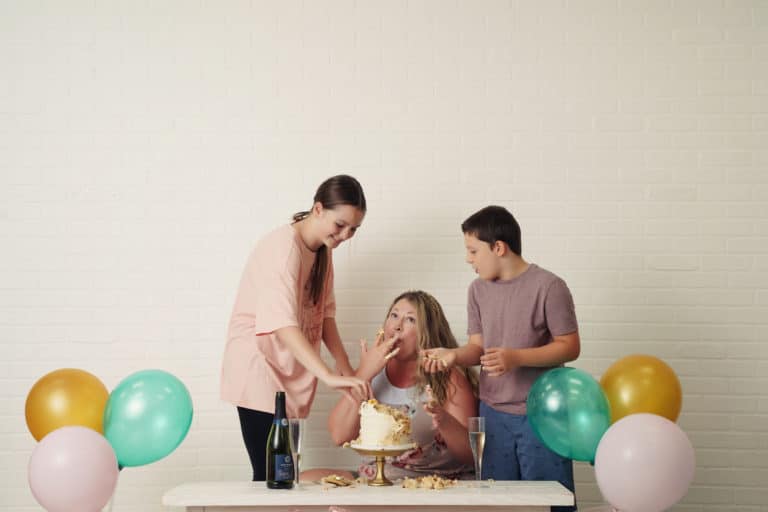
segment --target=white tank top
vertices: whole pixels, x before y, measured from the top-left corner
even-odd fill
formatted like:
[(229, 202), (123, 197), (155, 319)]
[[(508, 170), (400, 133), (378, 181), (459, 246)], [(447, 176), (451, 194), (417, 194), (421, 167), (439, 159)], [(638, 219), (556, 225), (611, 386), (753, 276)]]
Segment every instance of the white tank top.
[[(400, 388), (395, 386), (388, 380), (385, 368), (372, 379), (371, 385), (374, 397), (380, 402), (399, 409), (411, 416), (412, 438), (418, 447), (394, 458), (387, 458), (387, 475), (394, 478), (425, 476), (429, 474), (436, 474), (449, 478), (472, 478), (473, 468), (456, 460), (449, 450), (438, 430), (433, 425), (431, 417), (422, 407), (429, 399), (424, 391), (418, 396), (418, 387)], [(373, 478), (376, 472), (375, 460), (365, 459), (359, 470), (362, 475)]]

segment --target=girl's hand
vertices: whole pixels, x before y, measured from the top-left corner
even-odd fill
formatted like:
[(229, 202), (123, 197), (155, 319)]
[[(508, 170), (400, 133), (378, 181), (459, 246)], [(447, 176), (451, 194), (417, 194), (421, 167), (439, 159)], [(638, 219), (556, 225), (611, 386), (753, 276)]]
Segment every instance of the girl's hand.
[(351, 377), (330, 375), (324, 379), (324, 383), (328, 386), (336, 390), (344, 392), (349, 399), (356, 404), (368, 399), (372, 396), (370, 383), (362, 379), (355, 377)]
[(480, 358), (481, 370), (486, 372), (489, 376), (494, 377), (500, 376), (511, 369), (520, 365), (517, 363), (516, 352), (514, 349), (506, 349), (497, 347), (486, 349), (484, 354)]
[(453, 349), (439, 348), (422, 350), (422, 366), (427, 373), (435, 373), (449, 371), (456, 363), (456, 355)]
[(365, 339), (360, 340), (361, 357), (357, 375), (367, 379), (371, 379), (383, 369), (389, 359), (398, 353), (400, 349), (397, 345), (400, 340), (397, 334), (388, 340), (384, 340), (384, 333), (380, 332), (373, 346), (369, 348)]

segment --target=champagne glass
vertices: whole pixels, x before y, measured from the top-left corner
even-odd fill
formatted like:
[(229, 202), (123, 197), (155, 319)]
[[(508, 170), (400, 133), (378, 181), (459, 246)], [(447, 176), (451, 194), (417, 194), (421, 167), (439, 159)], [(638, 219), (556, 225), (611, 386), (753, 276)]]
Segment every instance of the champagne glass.
[(302, 440), (305, 428), (306, 420), (302, 418), (293, 418), (289, 420), (289, 427), (292, 449), (295, 456), (295, 465), (294, 469), (295, 473), (295, 483), (299, 485), (300, 475), (300, 459)]
[(478, 481), (482, 480), (482, 459), (485, 441), (485, 417), (468, 417), (468, 429), (470, 445), (473, 453), (476, 480)]

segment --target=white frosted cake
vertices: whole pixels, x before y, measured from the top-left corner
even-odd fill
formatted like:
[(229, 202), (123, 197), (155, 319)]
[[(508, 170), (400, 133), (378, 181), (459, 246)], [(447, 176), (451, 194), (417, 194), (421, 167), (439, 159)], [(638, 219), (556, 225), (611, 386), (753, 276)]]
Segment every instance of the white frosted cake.
[(410, 437), (411, 433), (411, 424), (410, 419), (406, 414), (399, 410), (372, 399), (360, 403), (360, 428), (359, 437), (353, 443), (361, 446), (382, 448), (412, 444)]

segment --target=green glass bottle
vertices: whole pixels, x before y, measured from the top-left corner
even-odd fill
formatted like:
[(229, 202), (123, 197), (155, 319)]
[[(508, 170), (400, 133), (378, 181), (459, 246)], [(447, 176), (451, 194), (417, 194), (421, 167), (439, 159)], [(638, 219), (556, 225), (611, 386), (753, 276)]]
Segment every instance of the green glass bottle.
[(285, 392), (277, 391), (275, 399), (275, 411), (274, 418), (267, 441), (266, 452), (266, 484), (269, 489), (292, 489), (294, 484), (294, 467), (293, 456), (291, 448), (289, 424), (286, 414)]

